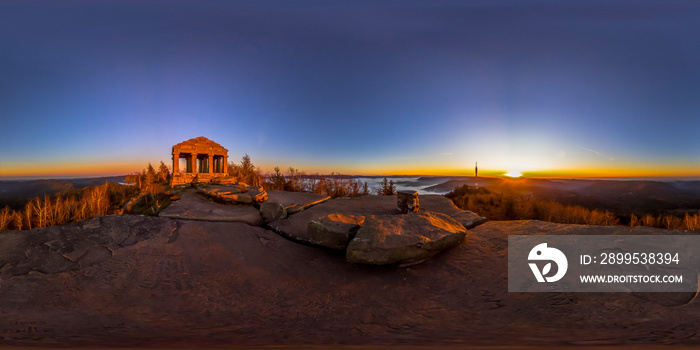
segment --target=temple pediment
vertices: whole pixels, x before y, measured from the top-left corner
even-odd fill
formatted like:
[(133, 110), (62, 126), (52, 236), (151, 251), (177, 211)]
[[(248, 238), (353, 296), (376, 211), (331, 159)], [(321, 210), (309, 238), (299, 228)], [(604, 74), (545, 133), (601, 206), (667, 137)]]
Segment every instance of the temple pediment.
[(172, 147), (173, 154), (178, 153), (190, 153), (207, 154), (211, 153), (214, 155), (227, 155), (228, 150), (219, 144), (205, 137), (200, 136), (195, 138), (190, 139), (177, 144)]

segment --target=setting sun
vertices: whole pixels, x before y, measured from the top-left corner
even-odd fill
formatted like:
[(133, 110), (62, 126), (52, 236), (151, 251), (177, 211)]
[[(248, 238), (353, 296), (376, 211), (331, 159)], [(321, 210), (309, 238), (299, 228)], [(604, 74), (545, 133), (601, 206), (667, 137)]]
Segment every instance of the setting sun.
[(522, 175), (523, 174), (518, 171), (509, 171), (509, 172), (505, 174), (505, 176), (513, 178), (521, 177)]

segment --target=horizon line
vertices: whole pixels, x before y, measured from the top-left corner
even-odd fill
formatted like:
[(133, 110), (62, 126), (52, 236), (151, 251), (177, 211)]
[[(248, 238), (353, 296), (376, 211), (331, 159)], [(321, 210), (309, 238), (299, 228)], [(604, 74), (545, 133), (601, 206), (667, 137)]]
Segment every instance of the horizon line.
[[(584, 175), (576, 176), (530, 176), (524, 175), (517, 177), (511, 177), (501, 173), (497, 174), (488, 173), (484, 176), (477, 176), (483, 179), (490, 178), (509, 179), (513, 180), (524, 179), (535, 179), (588, 180), (627, 180), (644, 179), (648, 180), (659, 179), (675, 179), (679, 181), (700, 181), (700, 175), (673, 175), (651, 176), (646, 175), (632, 176), (588, 176)], [(110, 174), (106, 175), (40, 175), (18, 176), (4, 176), (0, 175), (0, 181), (21, 181), (44, 180), (60, 180), (83, 179), (95, 179), (119, 177), (124, 177), (131, 174)], [(474, 178), (475, 175), (454, 175), (416, 174), (385, 174), (381, 175), (353, 174), (323, 174), (313, 173), (304, 175), (309, 176), (345, 176), (357, 178), (365, 177), (370, 178), (385, 177), (392, 178), (397, 177), (401, 178), (410, 177), (432, 177), (455, 178)]]

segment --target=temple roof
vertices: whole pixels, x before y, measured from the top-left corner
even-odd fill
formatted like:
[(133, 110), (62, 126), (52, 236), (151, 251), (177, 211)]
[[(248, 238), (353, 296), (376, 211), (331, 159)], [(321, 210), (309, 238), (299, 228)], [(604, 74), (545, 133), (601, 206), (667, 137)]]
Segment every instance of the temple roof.
[(193, 152), (200, 153), (214, 153), (218, 155), (227, 155), (228, 150), (219, 144), (205, 137), (202, 136), (190, 139), (177, 144), (172, 147), (172, 153), (189, 153)]

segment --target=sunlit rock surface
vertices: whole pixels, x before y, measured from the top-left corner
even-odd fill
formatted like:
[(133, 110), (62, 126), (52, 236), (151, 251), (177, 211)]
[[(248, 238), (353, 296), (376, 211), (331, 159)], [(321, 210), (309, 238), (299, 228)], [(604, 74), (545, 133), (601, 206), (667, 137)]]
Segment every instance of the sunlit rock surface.
[(468, 231), (459, 223), (447, 215), (441, 213), (424, 211), (420, 213), (411, 213), (403, 215), (391, 215), (369, 216), (347, 247), (346, 255), (348, 262), (381, 265), (400, 263), (405, 264), (411, 264), (421, 262), (446, 249), (461, 243)]
[(320, 246), (338, 250), (345, 250), (349, 242), (355, 235), (365, 220), (365, 216), (360, 216), (337, 214), (330, 214), (311, 221), (308, 225), (307, 231), (309, 239), (308, 243), (314, 244)]
[(257, 208), (251, 205), (225, 205), (206, 198), (203, 194), (198, 194), (193, 188), (180, 193), (181, 198), (159, 213), (159, 216), (177, 219), (181, 219), (207, 221), (221, 221), (242, 222), (250, 225), (259, 226), (263, 224), (263, 220), (262, 216)]
[[(380, 215), (401, 215), (397, 206), (397, 196), (365, 196), (353, 198), (336, 198), (311, 207), (288, 217), (287, 219), (270, 222), (269, 227), (288, 238), (308, 243), (311, 239), (308, 235), (308, 223), (319, 218), (332, 214), (363, 216)], [(467, 228), (473, 227), (486, 219), (472, 212), (459, 209), (446, 197), (439, 195), (420, 195), (420, 202), (421, 210), (446, 214), (459, 222)], [(273, 191), (269, 191), (272, 202)]]

